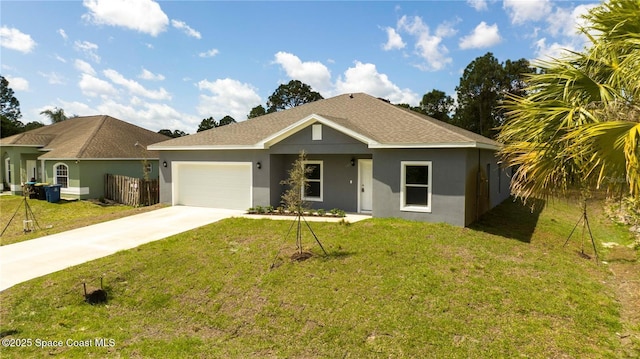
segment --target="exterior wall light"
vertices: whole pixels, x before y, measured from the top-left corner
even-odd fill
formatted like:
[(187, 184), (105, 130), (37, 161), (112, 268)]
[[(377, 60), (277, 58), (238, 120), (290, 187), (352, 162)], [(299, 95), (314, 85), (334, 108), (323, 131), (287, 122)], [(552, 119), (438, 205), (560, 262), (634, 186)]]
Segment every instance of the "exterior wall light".
[(261, 169), (262, 167), (261, 162), (257, 162), (256, 165), (257, 169)]
[(162, 165), (164, 165), (162, 166), (166, 168), (168, 165), (166, 161), (163, 161)]

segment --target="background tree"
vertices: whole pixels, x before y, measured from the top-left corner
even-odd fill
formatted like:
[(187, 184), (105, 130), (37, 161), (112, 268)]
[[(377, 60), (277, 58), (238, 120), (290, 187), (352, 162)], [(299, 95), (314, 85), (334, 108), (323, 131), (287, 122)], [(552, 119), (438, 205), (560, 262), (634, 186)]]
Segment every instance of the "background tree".
[(267, 113), (265, 109), (262, 105), (259, 105), (251, 109), (250, 113), (248, 114), (247, 119), (249, 119), (261, 116), (266, 114)]
[(280, 85), (268, 99), (267, 104), (267, 112), (270, 113), (283, 110), (319, 100), (324, 98), (317, 92), (313, 91), (309, 85), (305, 84), (298, 80), (292, 80), (287, 84)]
[(631, 194), (636, 199), (640, 199), (640, 65), (640, 3), (636, 1), (612, 0), (593, 9), (585, 16), (586, 24), (583, 33), (591, 40), (591, 46), (584, 51), (560, 59), (539, 63), (543, 71), (528, 76), (528, 92), (524, 96), (512, 95), (506, 103), (508, 120), (502, 129), (498, 139), (505, 144), (500, 153), (503, 163), (517, 168), (512, 179), (512, 191), (521, 198), (546, 197), (556, 194), (566, 195), (568, 189), (576, 187), (588, 191), (604, 186)]
[(27, 123), (23, 128), (25, 132), (28, 131), (45, 126), (42, 122), (34, 121)]
[(424, 94), (419, 106), (423, 113), (429, 116), (442, 121), (451, 122), (451, 114), (455, 108), (455, 104), (453, 99), (442, 91), (434, 89), (431, 92)]
[(202, 120), (197, 130), (197, 132), (201, 132), (210, 129), (214, 128), (218, 126), (217, 122), (215, 121), (213, 117), (209, 117)]
[(527, 60), (523, 59), (514, 62), (510, 61), (502, 65), (490, 52), (477, 58), (466, 67), (460, 80), (460, 84), (456, 87), (458, 106), (452, 122), (458, 126), (491, 138), (496, 137), (498, 127), (504, 123), (504, 109), (501, 105), (505, 98), (511, 93), (523, 93), (525, 84), (524, 80), (527, 73), (533, 72)]
[(223, 117), (218, 124), (219, 127), (222, 126), (228, 125), (236, 122), (234, 118), (228, 115), (224, 117)]
[(67, 120), (69, 118), (65, 113), (63, 109), (55, 107), (53, 110), (49, 109), (40, 112), (40, 114), (44, 115), (49, 118), (52, 124), (53, 124)]
[(19, 119), (21, 116), (20, 105), (18, 100), (14, 95), (14, 91), (10, 88), (8, 80), (4, 77), (0, 75), (0, 118), (1, 120), (0, 137), (7, 137), (22, 132), (24, 125)]
[(188, 135), (188, 134), (183, 131), (179, 130), (176, 130), (172, 131), (168, 129), (162, 129), (157, 132), (159, 133), (169, 137), (176, 138)]

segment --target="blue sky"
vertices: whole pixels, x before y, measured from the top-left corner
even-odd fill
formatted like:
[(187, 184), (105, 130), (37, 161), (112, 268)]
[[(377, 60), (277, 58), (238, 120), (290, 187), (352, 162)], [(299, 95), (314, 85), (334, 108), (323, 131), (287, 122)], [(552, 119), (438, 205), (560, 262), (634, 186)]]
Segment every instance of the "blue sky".
[(165, 128), (194, 133), (202, 119), (212, 116), (217, 120), (229, 114), (238, 121), (244, 120), (250, 109), (265, 102), (280, 84), (296, 79), (308, 84), (326, 98), (344, 93), (363, 92), (399, 103), (418, 104), (423, 94), (437, 88), (453, 97), (464, 68), (476, 58), (491, 51), (499, 61), (556, 57), (563, 49), (581, 50), (586, 39), (575, 31), (583, 14), (599, 3), (584, 1), (519, 0), (417, 1), (406, 2), (378, 1), (329, 2), (320, 1), (252, 2), (118, 0), (52, 1), (4, 1), (0, 1), (0, 73), (7, 78), (20, 103), (23, 123), (38, 121), (48, 124), (48, 119), (38, 113), (46, 109), (63, 108), (68, 115), (106, 114), (155, 131)]

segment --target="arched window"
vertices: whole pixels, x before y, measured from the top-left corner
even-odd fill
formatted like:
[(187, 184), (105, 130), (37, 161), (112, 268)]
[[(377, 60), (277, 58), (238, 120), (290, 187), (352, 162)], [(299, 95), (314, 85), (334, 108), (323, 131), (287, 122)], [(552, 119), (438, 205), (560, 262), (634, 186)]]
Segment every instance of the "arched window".
[(54, 166), (54, 170), (55, 184), (61, 185), (62, 188), (67, 188), (68, 186), (68, 166), (65, 164), (61, 163)]

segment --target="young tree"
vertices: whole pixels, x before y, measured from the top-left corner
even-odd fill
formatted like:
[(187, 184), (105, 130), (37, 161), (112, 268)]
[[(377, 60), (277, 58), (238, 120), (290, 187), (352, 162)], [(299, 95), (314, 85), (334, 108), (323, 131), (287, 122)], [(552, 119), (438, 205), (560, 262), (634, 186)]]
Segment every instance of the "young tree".
[(10, 88), (8, 80), (4, 77), (0, 75), (0, 112), (1, 126), (0, 133), (1, 137), (7, 137), (24, 131), (24, 125), (19, 119), (21, 116), (20, 105), (18, 100), (14, 95), (14, 91)]
[(281, 184), (289, 187), (282, 196), (282, 200), (288, 210), (292, 212), (301, 213), (308, 205), (303, 198), (303, 194), (309, 184), (306, 182), (307, 175), (313, 170), (305, 165), (306, 159), (306, 153), (304, 150), (299, 153), (298, 159), (293, 163), (291, 168), (288, 173), (289, 177), (285, 180), (281, 181)]
[(319, 100), (324, 98), (317, 92), (313, 91), (309, 85), (305, 84), (298, 80), (292, 80), (287, 84), (280, 85), (268, 99), (267, 104), (267, 113), (270, 113), (298, 106), (307, 103)]

